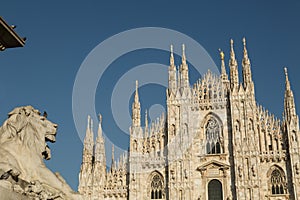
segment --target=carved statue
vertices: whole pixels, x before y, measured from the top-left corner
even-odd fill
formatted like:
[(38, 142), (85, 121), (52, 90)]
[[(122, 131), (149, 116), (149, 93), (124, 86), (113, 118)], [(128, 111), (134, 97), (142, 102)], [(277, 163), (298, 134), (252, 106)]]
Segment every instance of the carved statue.
[[(8, 118), (0, 129), (0, 187), (1, 185), (1, 181), (9, 181), (13, 185), (19, 184), (24, 191), (29, 188), (35, 188), (30, 193), (48, 194), (54, 196), (61, 193), (61, 199), (80, 199), (78, 195), (74, 192), (61, 176), (50, 171), (45, 165), (43, 159), (51, 159), (51, 152), (46, 142), (48, 141), (53, 143), (55, 140), (57, 125), (47, 120), (45, 116), (41, 116), (39, 111), (30, 106), (16, 108), (8, 114)], [(38, 192), (34, 190), (42, 190)]]
[(188, 172), (185, 168), (184, 171), (184, 176), (186, 180), (188, 177)]
[(224, 59), (225, 56), (223, 51), (219, 48), (219, 51), (221, 60), (225, 60)]
[(256, 171), (255, 167), (256, 168), (254, 163), (251, 167), (251, 169), (253, 177), (257, 176), (256, 175)]
[(298, 161), (295, 165), (295, 169), (297, 175), (298, 174), (300, 173), (300, 168), (299, 163)]
[(242, 177), (242, 170), (243, 170), (241, 165), (238, 166), (239, 177)]

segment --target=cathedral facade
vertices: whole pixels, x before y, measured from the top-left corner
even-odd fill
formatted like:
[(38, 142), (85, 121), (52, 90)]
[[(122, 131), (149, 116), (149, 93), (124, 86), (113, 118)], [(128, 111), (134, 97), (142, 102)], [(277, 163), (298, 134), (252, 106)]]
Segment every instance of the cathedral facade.
[(191, 87), (189, 80), (189, 70), (183, 45), (182, 61), (179, 67), (175, 66), (172, 46), (171, 51), (166, 104), (168, 112), (155, 121), (149, 124), (147, 114), (145, 118), (145, 125), (141, 126), (141, 109), (137, 84), (132, 110), (132, 124), (130, 128), (130, 143), (128, 155), (121, 156), (118, 162), (113, 159), (111, 168), (107, 171), (104, 141), (102, 134), (101, 116), (96, 139), (94, 142), (92, 121), (89, 117), (83, 152), (83, 159), (79, 176), (79, 192), (88, 200), (108, 199), (131, 200), (157, 199), (172, 200), (249, 200), (268, 199), (273, 200), (300, 199), (300, 145), (299, 122), (296, 112), (293, 94), (288, 77), (287, 69), (285, 67), (285, 90), (283, 119), (279, 120), (256, 102), (254, 83), (252, 79), (251, 65), (246, 46), (246, 42), (243, 38), (244, 50), (241, 64), (243, 81), (239, 81), (238, 63), (236, 59), (232, 39), (227, 75), (225, 63), (224, 53), (220, 51), (221, 63), (221, 74), (217, 75), (209, 71)]

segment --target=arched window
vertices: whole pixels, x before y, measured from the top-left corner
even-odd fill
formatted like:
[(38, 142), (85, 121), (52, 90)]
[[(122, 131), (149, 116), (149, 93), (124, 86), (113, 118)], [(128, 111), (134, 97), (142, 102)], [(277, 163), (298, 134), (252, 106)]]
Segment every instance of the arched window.
[(285, 179), (284, 174), (277, 168), (272, 171), (270, 179), (271, 187), (272, 194), (284, 194)]
[(222, 153), (222, 145), (220, 139), (220, 128), (218, 123), (215, 118), (210, 118), (207, 122), (205, 129), (206, 135), (206, 150), (207, 154), (217, 154)]
[(222, 184), (219, 180), (213, 179), (215, 180), (211, 180), (208, 185), (208, 200), (223, 200)]
[(156, 173), (152, 178), (151, 183), (151, 199), (162, 199), (163, 193), (163, 183), (162, 179), (160, 175)]

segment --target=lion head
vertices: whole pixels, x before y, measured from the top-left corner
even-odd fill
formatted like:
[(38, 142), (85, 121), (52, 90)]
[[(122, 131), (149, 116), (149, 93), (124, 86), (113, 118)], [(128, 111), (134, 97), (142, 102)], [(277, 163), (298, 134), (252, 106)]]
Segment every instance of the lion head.
[(47, 160), (51, 158), (50, 148), (48, 146), (46, 142), (55, 142), (55, 140), (57, 125), (49, 121), (45, 116), (41, 116), (39, 111), (35, 109), (31, 106), (25, 106), (23, 107), (19, 107), (12, 110), (8, 115), (8, 119), (4, 123), (2, 127), (2, 133), (0, 133), (0, 145), (4, 143), (11, 142), (15, 142), (22, 143), (26, 147), (31, 150), (35, 149), (38, 154), (43, 158)]

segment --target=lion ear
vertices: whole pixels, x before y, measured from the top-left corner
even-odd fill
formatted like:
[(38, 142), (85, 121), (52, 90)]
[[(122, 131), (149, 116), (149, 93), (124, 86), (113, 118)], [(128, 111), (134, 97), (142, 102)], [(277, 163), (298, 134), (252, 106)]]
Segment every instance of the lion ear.
[(15, 111), (17, 110), (14, 109), (14, 110), (8, 113), (8, 118), (9, 118), (13, 115), (19, 113)]
[(7, 133), (6, 134), (10, 133), (8, 134), (11, 134), (7, 136), (7, 138), (11, 138), (12, 136), (12, 138), (16, 136), (17, 132), (16, 128), (15, 127), (8, 123), (7, 123), (6, 127), (8, 131), (6, 131)]
[[(14, 128), (16, 132), (17, 133), (21, 131), (21, 129), (23, 129), (27, 123), (27, 119), (25, 118), (24, 117), (24, 113), (21, 112), (20, 114), (12, 114), (9, 119), (7, 125), (8, 125)], [(23, 118), (22, 116), (23, 114)]]
[(27, 123), (27, 119), (22, 118), (20, 115), (17, 115), (15, 125), (16, 125), (15, 129), (16, 127), (17, 132), (19, 132), (25, 127)]

